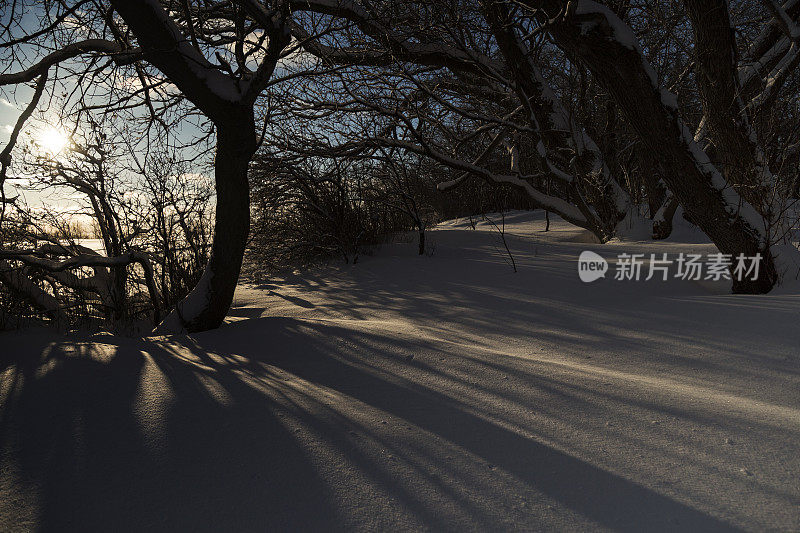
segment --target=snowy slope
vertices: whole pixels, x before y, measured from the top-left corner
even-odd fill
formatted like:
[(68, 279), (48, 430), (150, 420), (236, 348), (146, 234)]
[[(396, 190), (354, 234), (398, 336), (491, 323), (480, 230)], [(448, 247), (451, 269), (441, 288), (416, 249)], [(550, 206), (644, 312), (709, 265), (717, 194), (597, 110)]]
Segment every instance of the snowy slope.
[(520, 271), (514, 274), (490, 225), (451, 221), (430, 232), (433, 256), (415, 256), (415, 242), (391, 244), (353, 265), (332, 265), (240, 288), (227, 324), (217, 331), (190, 336), (136, 340), (108, 336), (52, 338), (47, 332), (1, 333), (0, 431), (0, 529), (156, 530), (393, 529), (476, 530), (800, 529), (800, 356), (800, 295), (732, 296), (725, 283), (681, 281), (622, 282), (606, 279), (584, 285), (577, 276), (577, 255), (591, 249), (613, 262), (619, 253), (712, 252), (713, 246), (692, 241), (592, 243), (583, 231), (557, 220), (545, 235), (540, 217), (515, 212), (506, 218), (507, 238)]

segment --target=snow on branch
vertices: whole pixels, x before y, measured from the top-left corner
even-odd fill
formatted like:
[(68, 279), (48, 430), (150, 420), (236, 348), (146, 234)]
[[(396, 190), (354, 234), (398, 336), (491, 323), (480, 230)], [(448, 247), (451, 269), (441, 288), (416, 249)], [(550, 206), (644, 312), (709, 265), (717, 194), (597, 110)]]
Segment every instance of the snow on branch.
[(772, 12), (780, 27), (787, 37), (796, 43), (800, 38), (800, 27), (796, 24), (777, 0), (762, 0), (762, 3)]
[[(0, 250), (0, 261), (18, 261), (28, 266), (40, 269), (52, 274), (64, 273), (69, 270), (86, 267), (122, 268), (135, 263), (140, 265), (144, 271), (146, 285), (154, 308), (154, 322), (158, 323), (160, 319), (160, 306), (158, 294), (155, 284), (155, 278), (153, 269), (147, 256), (143, 252), (133, 251), (119, 256), (111, 257), (90, 253), (76, 255), (59, 261), (42, 257), (42, 250)], [(72, 285), (67, 278), (60, 278), (66, 285)], [(27, 286), (27, 284), (21, 282), (16, 285)]]
[(62, 48), (47, 55), (31, 66), (24, 70), (16, 73), (0, 74), (0, 86), (30, 82), (44, 73), (51, 67), (59, 63), (86, 53), (103, 53), (111, 56), (117, 61), (125, 63), (141, 56), (141, 49), (126, 49), (119, 43), (102, 39), (90, 39), (66, 45)]
[[(605, 5), (589, 0), (580, 0), (574, 13), (549, 29), (557, 45), (587, 64), (601, 83), (610, 91), (620, 108), (648, 146), (658, 147), (672, 156), (664, 159), (665, 169), (665, 181), (685, 206), (703, 205), (704, 209), (692, 209), (691, 215), (713, 233), (717, 231), (714, 220), (726, 220), (733, 229), (731, 233), (747, 236), (749, 246), (763, 247), (766, 243), (766, 234), (763, 221), (751, 204), (744, 201), (725, 179), (698, 144), (682, 120), (677, 108), (675, 96), (659, 85), (655, 71), (647, 60), (633, 30)], [(543, 7), (552, 12), (557, 12), (561, 3), (555, 0), (520, 0), (521, 4), (530, 8), (538, 17)], [(612, 63), (607, 60), (610, 56), (616, 57)]]
[(112, 0), (112, 5), (135, 35), (149, 62), (164, 74), (196, 105), (209, 117), (228, 118), (225, 109), (229, 104), (240, 103), (243, 93), (233, 78), (222, 72), (214, 65), (186, 38), (160, 2), (156, 0), (141, 0), (134, 2), (127, 0)]
[[(614, 198), (614, 207), (621, 218), (628, 209), (630, 202), (629, 196), (613, 177), (598, 146), (583, 128), (576, 123), (544, 78), (534, 61), (530, 50), (514, 27), (512, 13), (504, 3), (486, 3), (483, 7), (484, 16), (489, 24), (498, 46), (505, 58), (508, 68), (514, 75), (519, 95), (530, 114), (529, 120), (538, 133), (540, 138), (536, 148), (544, 166), (557, 178), (567, 183), (574, 184), (572, 172), (597, 178), (608, 187)], [(570, 171), (566, 172), (556, 166), (547, 149), (564, 144), (574, 153)]]
[(756, 111), (761, 108), (771, 101), (787, 78), (800, 63), (800, 43), (796, 42), (792, 42), (788, 51), (775, 66), (766, 76), (766, 82), (762, 91), (751, 99), (747, 107)]
[(66, 323), (66, 315), (60, 307), (57, 299), (32, 281), (26, 274), (23, 269), (13, 268), (7, 260), (0, 259), (0, 279), (11, 291), (24, 297), (35, 307), (59, 322)]
[[(759, 80), (763, 81), (763, 87), (759, 93), (754, 95), (750, 92), (743, 91), (749, 99), (747, 109), (757, 111), (772, 102), (788, 77), (800, 63), (800, 26), (792, 18), (787, 10), (794, 6), (795, 2), (788, 2), (782, 6), (777, 0), (762, 0), (762, 3), (772, 12), (774, 22), (785, 36), (777, 41), (774, 45), (766, 50), (762, 57), (755, 58), (750, 64), (744, 65), (739, 68), (739, 79), (741, 86), (745, 89), (753, 85), (755, 81)], [(767, 38), (759, 36), (759, 44)], [(768, 34), (766, 29), (761, 33)]]

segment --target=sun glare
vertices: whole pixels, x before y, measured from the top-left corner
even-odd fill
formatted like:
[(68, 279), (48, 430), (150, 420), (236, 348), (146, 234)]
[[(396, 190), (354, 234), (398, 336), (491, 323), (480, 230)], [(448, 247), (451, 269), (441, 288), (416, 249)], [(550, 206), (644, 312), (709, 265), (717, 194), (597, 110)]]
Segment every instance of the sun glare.
[(66, 134), (60, 130), (50, 127), (39, 134), (37, 141), (40, 147), (51, 155), (55, 155), (61, 152), (68, 144), (69, 140)]

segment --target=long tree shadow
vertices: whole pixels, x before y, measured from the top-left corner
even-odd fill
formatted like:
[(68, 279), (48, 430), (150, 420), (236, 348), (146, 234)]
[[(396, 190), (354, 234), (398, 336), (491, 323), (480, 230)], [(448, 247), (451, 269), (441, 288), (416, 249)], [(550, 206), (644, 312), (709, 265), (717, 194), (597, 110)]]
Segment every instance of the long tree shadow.
[[(259, 363), (267, 363), (306, 380), (335, 390), (377, 409), (391, 413), (468, 450), (488, 462), (514, 474), (536, 489), (594, 522), (616, 530), (625, 531), (690, 529), (707, 531), (732, 530), (733, 526), (640, 485), (531, 439), (522, 436), (469, 412), (446, 395), (412, 382), (401, 385), (363, 367), (363, 359), (380, 354), (356, 354), (347, 349), (330, 350), (332, 346), (365, 344), (374, 347), (391, 342), (396, 349), (397, 342), (335, 326), (285, 319), (257, 319), (234, 325), (224, 339), (224, 348), (215, 342), (209, 343), (212, 347), (244, 356), (255, 370)], [(254, 348), (251, 343), (235, 341), (247, 338), (256, 332), (269, 339), (269, 349)], [(189, 347), (194, 354), (202, 354), (207, 349), (202, 342)], [(416, 349), (415, 341), (406, 341), (406, 348)], [(338, 339), (338, 343), (318, 342), (330, 338)]]
[[(501, 529), (496, 510), (488, 507), (498, 494), (464, 498), (461, 484), (473, 484), (473, 495), (481, 489), (473, 471), (490, 464), (591, 523), (619, 531), (690, 529), (708, 531), (735, 529), (730, 524), (471, 412), (455, 399), (417, 381), (402, 378), (403, 368), (387, 369), (380, 347), (399, 344), (395, 338), (293, 319), (253, 319), (230, 325), (212, 334), (109, 346), (63, 342), (50, 347), (36, 372), (27, 368), (14, 394), (3, 404), (1, 456), (11, 459), (21, 487), (36, 487), (38, 530), (111, 530), (342, 530), (363, 527), (364, 510), (342, 509), (334, 496), (330, 478), (283, 418), (288, 405), (279, 381), (282, 375), (303, 380), (310, 403), (296, 404), (291, 416), (320, 436), (343, 460), (327, 467), (358, 471), (369, 483), (387, 492), (414, 520), (399, 519), (389, 525), (408, 528), (420, 523), (439, 530), (459, 529), (435, 505), (394, 478), (389, 470), (355, 447), (336, 417), (321, 416), (320, 409), (337, 410), (337, 401), (319, 403), (319, 391), (333, 391), (347, 401), (398, 417), (480, 459), (452, 468), (450, 482), (431, 475), (422, 464), (411, 465), (414, 477), (433, 484), (470, 517), (472, 528)], [(420, 347), (412, 339), (393, 347), (413, 351)], [(378, 514), (386, 510), (375, 503), (366, 513)], [(376, 434), (373, 427), (358, 427), (364, 435)], [(526, 527), (536, 527), (536, 517), (530, 517)], [(498, 475), (493, 484), (504, 483)]]
[[(270, 528), (323, 529), (342, 523), (314, 467), (276, 415), (271, 400), (240, 383), (226, 382), (232, 392), (225, 404), (212, 396), (189, 366), (162, 353), (156, 355), (165, 374), (155, 371), (152, 357), (133, 346), (110, 347), (110, 354), (99, 357), (96, 348), (65, 343), (50, 349), (40, 376), (29, 375), (15, 396), (4, 405), (1, 432), (6, 456), (16, 463), (3, 469), (17, 472), (19, 487), (34, 487), (27, 496), (37, 500), (38, 516), (26, 518), (43, 531), (161, 530), (248, 531)], [(0, 530), (22, 527), (24, 516), (3, 517), (0, 512)], [(163, 396), (157, 399), (148, 398), (142, 388)]]

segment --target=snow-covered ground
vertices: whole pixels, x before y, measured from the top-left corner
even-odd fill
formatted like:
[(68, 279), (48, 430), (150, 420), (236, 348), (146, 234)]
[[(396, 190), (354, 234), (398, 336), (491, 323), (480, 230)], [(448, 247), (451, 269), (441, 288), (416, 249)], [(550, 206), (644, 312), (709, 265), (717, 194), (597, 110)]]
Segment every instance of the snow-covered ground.
[(800, 295), (790, 290), (767, 296), (730, 296), (726, 283), (682, 281), (616, 281), (610, 276), (587, 285), (578, 280), (577, 256), (587, 249), (614, 261), (618, 253), (711, 252), (714, 248), (680, 229), (669, 242), (618, 242), (596, 245), (580, 230), (557, 220), (547, 234), (539, 217), (519, 212), (506, 217), (507, 238), (520, 272), (514, 274), (490, 225), (480, 223), (474, 232), (464, 220), (443, 224), (429, 234), (433, 255), (417, 257), (415, 242), (391, 244), (354, 265), (334, 265), (271, 280), (269, 284), (240, 287), (228, 323), (219, 330), (196, 335), (145, 339), (56, 337), (44, 331), (0, 334), (0, 530), (26, 529), (123, 530), (496, 530), (799, 530), (800, 519)]

